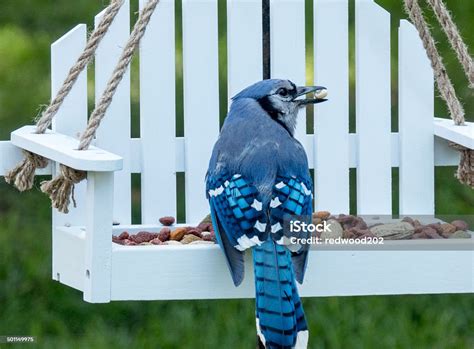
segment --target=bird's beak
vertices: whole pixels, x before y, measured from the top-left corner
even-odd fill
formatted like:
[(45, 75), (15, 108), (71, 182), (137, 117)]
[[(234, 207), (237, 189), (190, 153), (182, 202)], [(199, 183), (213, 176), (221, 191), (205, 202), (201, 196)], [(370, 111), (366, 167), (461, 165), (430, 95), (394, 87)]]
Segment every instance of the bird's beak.
[[(315, 104), (327, 101), (326, 97), (328, 93), (326, 88), (321, 86), (305, 86), (301, 87), (297, 87), (297, 92), (294, 99), (298, 102), (300, 106), (304, 106), (308, 104)], [(313, 92), (313, 98), (309, 98), (305, 99), (306, 98), (296, 99), (299, 97), (306, 95)]]

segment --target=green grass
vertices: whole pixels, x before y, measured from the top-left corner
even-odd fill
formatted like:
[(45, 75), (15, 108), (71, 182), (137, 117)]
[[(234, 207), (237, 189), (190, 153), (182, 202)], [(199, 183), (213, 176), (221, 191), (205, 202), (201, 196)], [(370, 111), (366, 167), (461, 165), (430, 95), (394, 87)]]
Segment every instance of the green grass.
[[(80, 293), (51, 280), (51, 216), (50, 203), (44, 195), (35, 190), (20, 194), (2, 182), (0, 186), (0, 335), (32, 335), (37, 337), (37, 344), (23, 347), (55, 348), (253, 348), (255, 341), (254, 304), (252, 300), (187, 301), (163, 302), (117, 302), (100, 306), (84, 303)], [(311, 332), (310, 348), (441, 348), (474, 348), (474, 295), (423, 295), (414, 296), (340, 297), (303, 299)], [(3, 0), (0, 17), (0, 139), (7, 139), (10, 131), (32, 120), (38, 114), (38, 105), (47, 102), (49, 97), (49, 44), (80, 21), (92, 24), (93, 15), (98, 12), (107, 1), (27, 0)], [(453, 176), (455, 168), (437, 168), (436, 173), (436, 213), (473, 215), (474, 193), (457, 182)], [(450, 73), (471, 120), (473, 116), (474, 100), (466, 86), (464, 77), (441, 32), (434, 26), (434, 31)], [(474, 9), (474, 2), (447, 0), (469, 45), (474, 45), (474, 32), (470, 30)], [(403, 17), (400, 0), (383, 0), (377, 1), (391, 12), (395, 40), (397, 20)], [(221, 66), (220, 77), (221, 85), (225, 86), (225, 20), (221, 17), (219, 21)], [(137, 79), (132, 81), (133, 98), (132, 109), (136, 123), (138, 107)], [(442, 101), (436, 99), (436, 115), (448, 115)], [(182, 79), (178, 53), (178, 99), (182, 98)], [(225, 110), (226, 92), (224, 86), (221, 95), (221, 115)], [(308, 62), (312, 62), (310, 36), (308, 34)], [(225, 14), (225, 1), (219, 0), (219, 12)], [(139, 221), (139, 209), (135, 204), (134, 221)], [(396, 78), (396, 53), (393, 58), (394, 76)], [(182, 118), (182, 103), (178, 103), (178, 115)], [(310, 65), (308, 63), (308, 82), (312, 81)], [(396, 102), (396, 80), (394, 78), (393, 93)], [(180, 29), (177, 22), (177, 35), (179, 48)], [(21, 345), (5, 346), (0, 344), (0, 348), (21, 347)], [(307, 0), (307, 10), (312, 9), (311, 1)], [(178, 125), (178, 132), (182, 134), (182, 121)], [(183, 218), (183, 205), (179, 206)], [(133, 0), (131, 5), (136, 6), (137, 0)], [(136, 60), (132, 69), (137, 69)], [(136, 202), (140, 195), (134, 195)]]

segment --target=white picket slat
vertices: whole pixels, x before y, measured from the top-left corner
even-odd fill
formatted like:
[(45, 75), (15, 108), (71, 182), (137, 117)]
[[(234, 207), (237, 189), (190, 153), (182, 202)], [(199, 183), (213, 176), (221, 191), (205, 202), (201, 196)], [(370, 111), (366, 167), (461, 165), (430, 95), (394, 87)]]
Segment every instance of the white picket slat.
[[(130, 114), (130, 75), (127, 71), (114, 96), (113, 100), (97, 133), (97, 146), (123, 157), (124, 161), (124, 166), (122, 170), (115, 173), (114, 204), (113, 220), (125, 224), (131, 223), (131, 187), (130, 164)], [(97, 104), (110, 78), (128, 39), (130, 30), (130, 23), (129, 0), (126, 0), (97, 50), (95, 65), (95, 81), (96, 103)], [(101, 21), (104, 11), (95, 17), (96, 25)]]
[(391, 115), (390, 54), (390, 14), (371, 0), (356, 0), (355, 14), (356, 22), (356, 122), (359, 144), (357, 178), (357, 214), (391, 214), (391, 155), (390, 151)]
[(209, 207), (205, 196), (204, 181), (212, 148), (218, 136), (219, 130), (219, 90), (218, 67), (218, 39), (217, 0), (183, 0), (183, 68), (184, 90), (185, 161), (186, 165), (185, 183), (186, 187), (186, 222), (198, 222), (209, 213)]
[[(289, 79), (298, 86), (304, 86), (306, 82), (305, 51), (305, 0), (275, 0), (270, 2), (271, 24), (270, 38), (271, 54), (271, 78)], [(306, 148), (306, 110), (301, 110), (298, 117), (298, 121), (295, 136)]]
[[(175, 101), (175, 37), (174, 0), (161, 0), (151, 19), (140, 46), (140, 126), (142, 173), (141, 178), (142, 224), (155, 223), (160, 216), (176, 216), (176, 197), (175, 142), (176, 138), (175, 121), (176, 116)], [(140, 0), (140, 8), (143, 8), (147, 1)]]
[[(73, 66), (85, 47), (87, 38), (87, 26), (84, 24), (80, 24), (67, 33), (62, 37), (51, 45), (51, 95), (53, 99), (61, 87), (68, 74), (71, 67)], [(69, 136), (76, 137), (86, 128), (88, 107), (87, 106), (87, 69), (78, 78), (74, 86), (67, 96), (52, 122), (52, 130)], [(87, 180), (76, 185), (75, 190), (75, 198), (80, 204), (76, 208), (70, 205), (68, 214), (64, 214), (54, 209), (52, 212), (52, 278), (59, 281), (64, 266), (60, 251), (65, 247), (61, 245), (58, 233), (54, 227), (72, 225), (83, 225), (86, 219), (86, 209), (85, 205)], [(59, 168), (57, 163), (52, 163), (52, 173), (56, 174)]]
[(326, 210), (336, 213), (349, 213), (349, 78), (348, 1), (315, 0), (314, 5), (314, 84), (325, 86), (328, 90), (328, 97), (329, 101), (315, 106), (314, 117), (314, 149), (315, 177), (315, 210)]
[(262, 79), (263, 72), (262, 65), (262, 5), (260, 0), (227, 0), (227, 26), (228, 68), (228, 93), (229, 99), (246, 87)]
[(434, 111), (434, 90), (433, 71), (415, 27), (406, 20), (401, 20), (399, 30), (399, 102), (400, 168), (399, 173), (400, 183), (400, 214), (407, 215), (424, 215), (434, 214), (434, 125), (433, 121)]
[[(84, 24), (80, 24), (51, 45), (51, 94), (54, 98), (65, 80), (71, 68), (76, 62), (85, 47), (87, 38), (87, 26)], [(78, 138), (79, 134), (85, 130), (87, 122), (87, 69), (81, 74), (53, 120), (52, 127), (53, 131), (69, 136)], [(69, 214), (65, 215), (53, 209), (53, 226), (62, 225), (81, 225), (85, 220), (85, 209), (84, 205), (79, 205), (76, 209), (72, 205), (69, 209)], [(75, 191), (75, 197), (77, 201), (84, 202), (86, 195), (86, 181), (76, 185)]]

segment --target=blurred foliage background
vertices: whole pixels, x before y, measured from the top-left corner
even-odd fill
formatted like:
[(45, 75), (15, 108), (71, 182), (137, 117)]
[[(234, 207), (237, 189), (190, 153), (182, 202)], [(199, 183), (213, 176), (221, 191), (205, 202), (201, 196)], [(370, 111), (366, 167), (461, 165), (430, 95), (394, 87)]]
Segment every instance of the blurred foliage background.
[[(98, 305), (85, 304), (80, 293), (51, 281), (51, 213), (48, 199), (37, 190), (20, 194), (2, 182), (0, 187), (0, 335), (36, 335), (38, 348), (253, 348), (255, 340), (254, 304), (252, 300), (186, 301), (166, 302), (126, 302)], [(304, 303), (311, 331), (310, 348), (474, 348), (474, 295), (424, 295), (418, 296), (332, 297), (328, 298), (305, 299)], [(3, 0), (0, 15), (0, 140), (6, 140), (13, 129), (30, 123), (50, 97), (49, 71), (50, 57), (49, 44), (78, 23), (86, 23), (92, 28), (93, 16), (108, 4), (106, 0)], [(438, 214), (472, 214), (474, 209), (474, 195), (472, 190), (462, 186), (453, 178), (454, 167), (436, 169), (436, 209)], [(461, 69), (442, 32), (430, 12), (426, 11), (448, 70), (463, 101), (469, 120), (474, 121), (474, 100)], [(405, 18), (401, 0), (379, 0), (392, 15), (393, 77), (393, 130), (396, 130), (397, 98), (397, 29), (399, 19)], [(446, 1), (470, 48), (474, 47), (472, 24), (474, 17), (474, 1)], [(226, 68), (226, 0), (219, 0), (219, 31), (220, 41), (221, 117), (225, 116), (227, 107)], [(182, 112), (181, 22), (177, 21), (177, 85), (178, 115), (177, 134), (182, 135)], [(313, 82), (312, 25), (312, 0), (306, 0), (307, 18), (307, 81)], [(138, 79), (132, 79), (133, 136), (138, 136)], [(351, 31), (351, 98), (354, 98), (354, 35)], [(442, 100), (436, 99), (436, 115), (447, 117), (447, 112)], [(134, 222), (140, 221), (139, 195), (135, 195)], [(136, 18), (137, 0), (132, 0), (132, 21)], [(394, 169), (394, 194), (397, 190), (397, 171)], [(397, 213), (397, 196), (394, 195), (394, 213)], [(466, 275), (472, 274), (472, 266), (466, 266)], [(179, 19), (181, 10), (179, 0), (176, 9)], [(139, 63), (135, 60), (131, 69), (136, 71)], [(351, 22), (353, 22), (353, 4), (351, 0)], [(352, 102), (352, 130), (354, 106)], [(182, 204), (179, 215), (183, 217)]]

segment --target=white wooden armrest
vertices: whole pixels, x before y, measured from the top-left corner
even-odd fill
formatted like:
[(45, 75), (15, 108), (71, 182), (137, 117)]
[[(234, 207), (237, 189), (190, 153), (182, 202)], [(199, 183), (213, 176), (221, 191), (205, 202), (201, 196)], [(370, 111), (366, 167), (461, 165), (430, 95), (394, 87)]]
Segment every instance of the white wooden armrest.
[(81, 151), (77, 150), (79, 143), (78, 139), (54, 132), (48, 130), (45, 134), (35, 134), (36, 126), (25, 126), (12, 132), (11, 137), (11, 142), (16, 146), (78, 170), (97, 172), (109, 172), (121, 170), (123, 166), (123, 160), (120, 156), (92, 146), (87, 150)]
[(471, 149), (474, 149), (474, 123), (470, 122), (466, 122), (466, 125), (460, 126), (455, 125), (451, 119), (435, 118), (434, 125), (434, 134), (439, 137)]

